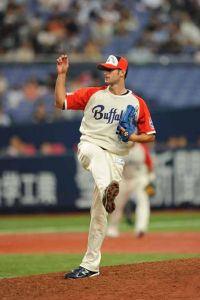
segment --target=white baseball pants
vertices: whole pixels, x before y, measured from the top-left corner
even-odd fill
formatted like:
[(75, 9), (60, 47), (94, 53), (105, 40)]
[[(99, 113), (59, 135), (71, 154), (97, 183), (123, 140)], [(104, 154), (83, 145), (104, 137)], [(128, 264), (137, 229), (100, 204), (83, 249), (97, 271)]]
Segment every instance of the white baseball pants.
[(123, 179), (120, 184), (120, 190), (118, 196), (115, 201), (116, 207), (115, 211), (110, 215), (109, 223), (108, 232), (115, 234), (117, 236), (119, 232), (119, 225), (123, 212), (125, 206), (127, 202), (131, 197), (134, 193), (134, 199), (136, 200), (135, 223), (135, 232), (137, 233), (141, 232), (146, 232), (148, 229), (150, 213), (150, 203), (149, 198), (147, 194), (144, 189), (147, 184), (148, 184), (149, 180), (148, 175), (140, 175), (140, 176), (127, 180)]
[(116, 155), (104, 150), (100, 147), (95, 145), (88, 142), (81, 142), (78, 146), (78, 159), (82, 166), (87, 170), (91, 171), (94, 179), (94, 186), (93, 199), (91, 209), (91, 218), (88, 239), (88, 245), (87, 250), (81, 264), (80, 265), (85, 268), (91, 271), (98, 272), (101, 258), (101, 247), (106, 233), (107, 225), (107, 213), (103, 205), (102, 200), (105, 188), (109, 185), (112, 180), (116, 180), (118, 183), (121, 179), (124, 165), (124, 161), (123, 157)]

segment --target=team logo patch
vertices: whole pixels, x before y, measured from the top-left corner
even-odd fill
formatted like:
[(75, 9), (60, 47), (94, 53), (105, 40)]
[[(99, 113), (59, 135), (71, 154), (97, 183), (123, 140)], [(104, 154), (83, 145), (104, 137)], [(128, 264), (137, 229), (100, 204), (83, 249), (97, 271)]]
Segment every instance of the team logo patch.
[(119, 65), (118, 64), (118, 60), (117, 59), (114, 55), (110, 55), (107, 60), (106, 63), (107, 64), (111, 64), (115, 66)]

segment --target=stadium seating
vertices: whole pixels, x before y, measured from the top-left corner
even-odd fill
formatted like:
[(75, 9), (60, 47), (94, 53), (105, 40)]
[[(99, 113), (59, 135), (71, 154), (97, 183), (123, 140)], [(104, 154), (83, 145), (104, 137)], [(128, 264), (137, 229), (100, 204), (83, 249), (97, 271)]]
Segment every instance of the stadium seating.
[(151, 65), (147, 66), (134, 66), (129, 70), (129, 74), (127, 78), (127, 84), (137, 93), (142, 93), (143, 96), (148, 99), (156, 100), (156, 105), (161, 108), (179, 108), (195, 106), (199, 106), (200, 102), (200, 87), (198, 83), (200, 74), (200, 70), (198, 66), (192, 65), (171, 65), (167, 66), (157, 65)]
[[(170, 109), (199, 106), (200, 102), (200, 84), (199, 86), (200, 70), (198, 65), (186, 64), (175, 64), (163, 65), (159, 64), (135, 65), (130, 64), (127, 80), (127, 86), (137, 94), (144, 98), (150, 105), (152, 110), (158, 110), (167, 108)], [(45, 91), (38, 100), (42, 100), (45, 104), (47, 112), (51, 113), (53, 106), (53, 87), (49, 85), (49, 74), (55, 74), (55, 64), (16, 64), (11, 67), (4, 64), (1, 69), (4, 76), (8, 80), (9, 89), (2, 97), (2, 101), (6, 113), (17, 123), (26, 122), (31, 119), (37, 103), (37, 98), (35, 103), (26, 102), (26, 99), (19, 99), (19, 104), (14, 108), (9, 106), (9, 102), (8, 99), (11, 92), (14, 91), (15, 96), (15, 87), (20, 91), (28, 80), (35, 78), (40, 86), (44, 87)], [(92, 72), (96, 66), (90, 64), (89, 69), (87, 64), (81, 68)], [(76, 65), (73, 72), (80, 76), (79, 70)], [(72, 83), (76, 78), (76, 76), (69, 78)], [(68, 88), (70, 89), (70, 84), (68, 84)]]

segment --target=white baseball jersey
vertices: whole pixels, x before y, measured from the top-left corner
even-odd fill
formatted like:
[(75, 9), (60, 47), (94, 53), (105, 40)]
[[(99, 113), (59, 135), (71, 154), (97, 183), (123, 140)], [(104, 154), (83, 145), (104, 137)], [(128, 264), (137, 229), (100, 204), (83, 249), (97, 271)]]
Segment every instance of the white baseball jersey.
[(84, 110), (84, 116), (80, 127), (81, 137), (81, 141), (89, 142), (106, 149), (111, 152), (120, 155), (127, 155), (132, 144), (132, 142), (125, 143), (119, 140), (116, 134), (116, 129), (121, 116), (126, 109), (128, 105), (132, 105), (136, 109), (137, 133), (155, 134), (155, 130), (148, 108), (144, 100), (136, 95), (130, 90), (125, 94), (121, 95), (115, 95), (109, 91), (109, 87), (104, 86), (102, 87), (94, 87), (82, 88), (72, 93), (67, 93), (65, 101), (65, 109), (80, 110)]

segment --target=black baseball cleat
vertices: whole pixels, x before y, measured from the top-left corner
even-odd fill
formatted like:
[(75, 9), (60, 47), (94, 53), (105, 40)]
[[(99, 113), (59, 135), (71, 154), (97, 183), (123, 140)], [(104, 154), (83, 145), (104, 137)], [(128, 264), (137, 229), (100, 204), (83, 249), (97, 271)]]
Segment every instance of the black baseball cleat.
[(116, 181), (112, 181), (107, 187), (104, 192), (103, 200), (102, 201), (105, 208), (108, 213), (112, 213), (115, 209), (115, 205), (114, 201), (117, 196), (119, 192), (119, 183)]
[(67, 279), (75, 279), (91, 277), (97, 276), (101, 273), (97, 272), (95, 272), (88, 270), (83, 267), (80, 266), (68, 273), (64, 274), (64, 278)]

